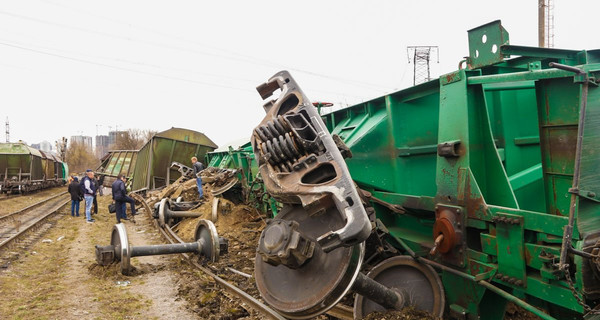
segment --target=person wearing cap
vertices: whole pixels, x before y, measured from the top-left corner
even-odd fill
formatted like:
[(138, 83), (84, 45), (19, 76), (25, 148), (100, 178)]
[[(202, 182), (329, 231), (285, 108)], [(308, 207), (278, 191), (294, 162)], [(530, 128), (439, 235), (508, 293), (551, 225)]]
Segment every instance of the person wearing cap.
[(82, 179), (81, 186), (84, 195), (85, 201), (85, 207), (86, 219), (88, 223), (92, 223), (96, 221), (91, 217), (91, 209), (96, 191), (96, 186), (93, 181), (94, 173), (91, 169), (86, 169), (86, 176)]
[(72, 181), (71, 182), (68, 186), (68, 192), (70, 193), (71, 197), (71, 216), (74, 216), (79, 217), (79, 214), (80, 202), (83, 198), (83, 194), (77, 177), (70, 177), (68, 178)]
[(196, 157), (192, 157), (191, 159), (193, 170), (194, 168), (194, 175), (196, 179), (199, 195), (200, 200), (202, 200), (203, 196), (202, 181), (201, 177), (199, 174), (203, 169), (204, 171), (204, 167), (203, 163), (199, 162)]

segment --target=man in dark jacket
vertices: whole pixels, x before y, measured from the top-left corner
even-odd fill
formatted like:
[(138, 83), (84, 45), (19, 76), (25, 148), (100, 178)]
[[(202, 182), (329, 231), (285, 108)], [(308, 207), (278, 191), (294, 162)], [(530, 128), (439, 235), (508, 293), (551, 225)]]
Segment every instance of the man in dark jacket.
[(98, 213), (98, 209), (97, 196), (99, 191), (102, 187), (99, 183), (99, 182), (95, 175), (94, 176), (92, 179), (92, 181), (96, 187), (96, 191), (94, 195), (93, 200), (92, 214), (94, 214), (94, 215)]
[(191, 159), (193, 170), (194, 168), (194, 175), (196, 179), (199, 195), (200, 200), (204, 199), (203, 198), (202, 180), (200, 175), (199, 174), (203, 169), (204, 171), (204, 164), (197, 160), (197, 157), (192, 157)]
[(72, 177), (72, 180), (68, 187), (68, 192), (70, 193), (72, 202), (71, 205), (71, 215), (79, 217), (79, 214), (80, 202), (83, 198), (83, 193), (81, 188), (77, 177)]
[(119, 173), (116, 180), (112, 185), (112, 196), (115, 201), (117, 223), (120, 223), (121, 219), (125, 220), (129, 220), (126, 214), (126, 203), (130, 203), (131, 207), (132, 215), (136, 215), (135, 202), (132, 198), (127, 196), (125, 184), (126, 177)]

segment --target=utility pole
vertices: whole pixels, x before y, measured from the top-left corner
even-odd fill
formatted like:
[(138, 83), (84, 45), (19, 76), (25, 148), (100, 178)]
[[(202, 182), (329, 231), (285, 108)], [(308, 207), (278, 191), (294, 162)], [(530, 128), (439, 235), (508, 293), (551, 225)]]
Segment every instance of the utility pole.
[(431, 80), (430, 69), (430, 59), (432, 54), (435, 54), (437, 58), (437, 63), (439, 63), (439, 51), (437, 46), (408, 46), (407, 49), (408, 62), (411, 63), (411, 59), (414, 66), (413, 85), (415, 85), (426, 82)]
[(9, 121), (8, 117), (6, 117), (5, 128), (6, 139), (6, 143), (9, 143), (10, 141), (10, 134)]
[(57, 153), (62, 160), (65, 161), (66, 161), (67, 142), (67, 138), (63, 137), (61, 139), (55, 142)]
[(553, 8), (554, 10), (553, 0), (538, 0), (538, 43), (539, 47), (546, 48), (554, 48), (554, 21)]

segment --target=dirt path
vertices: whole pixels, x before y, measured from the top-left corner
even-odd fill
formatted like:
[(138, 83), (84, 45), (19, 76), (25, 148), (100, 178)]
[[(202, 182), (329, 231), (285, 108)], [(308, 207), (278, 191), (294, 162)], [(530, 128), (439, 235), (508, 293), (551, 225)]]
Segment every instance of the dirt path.
[[(133, 276), (121, 276), (117, 263), (106, 267), (96, 266), (94, 245), (109, 245), (110, 234), (115, 222), (114, 214), (109, 214), (106, 208), (110, 200), (110, 195), (99, 198), (100, 213), (95, 216), (96, 224), (87, 224), (84, 217), (72, 218), (68, 208), (61, 209), (60, 215), (52, 229), (42, 236), (45, 242), (40, 241), (25, 250), (23, 254), (7, 268), (0, 270), (0, 319), (200, 319), (187, 309), (185, 300), (178, 297), (178, 274), (180, 269), (188, 266), (179, 262), (179, 257), (171, 256), (142, 257), (132, 259), (132, 265), (137, 268)], [(147, 217), (139, 214), (136, 224), (125, 222), (131, 245), (145, 245), (159, 243), (160, 238)]]
[(101, 315), (99, 304), (94, 295), (90, 287), (91, 277), (87, 271), (87, 266), (93, 257), (91, 256), (92, 250), (85, 250), (87, 243), (87, 235), (90, 233), (93, 226), (85, 222), (85, 218), (79, 217), (67, 217), (62, 219), (67, 219), (72, 226), (73, 234), (74, 238), (67, 250), (67, 256), (66, 273), (61, 282), (66, 291), (62, 297), (62, 304), (70, 311), (64, 316), (68, 319), (94, 319)]
[[(130, 280), (132, 285), (130, 290), (135, 293), (142, 295), (153, 301), (146, 312), (146, 317), (162, 319), (197, 319), (197, 316), (187, 310), (185, 306), (185, 301), (177, 298), (177, 275), (168, 267), (175, 265), (174, 260), (178, 259), (179, 255), (173, 256), (155, 256), (141, 257), (132, 259), (132, 265), (138, 269), (141, 274)], [(144, 214), (136, 215), (136, 224), (126, 223), (130, 245), (145, 245), (158, 243), (159, 236), (148, 217)]]

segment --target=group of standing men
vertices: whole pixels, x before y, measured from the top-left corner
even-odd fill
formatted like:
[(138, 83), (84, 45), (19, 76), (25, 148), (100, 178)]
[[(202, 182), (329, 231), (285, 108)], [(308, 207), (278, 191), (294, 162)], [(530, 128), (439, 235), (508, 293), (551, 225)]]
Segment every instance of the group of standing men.
[[(85, 205), (86, 221), (93, 224), (96, 220), (92, 218), (92, 212), (97, 215), (98, 209), (96, 195), (102, 188), (102, 182), (95, 178), (94, 173), (91, 169), (87, 169), (84, 177), (80, 183), (77, 177), (71, 177), (71, 182), (69, 183), (68, 190), (71, 195), (71, 215), (79, 217), (79, 213), (80, 201), (85, 200)], [(112, 186), (112, 197), (115, 202), (116, 215), (117, 223), (121, 223), (121, 220), (128, 220), (126, 213), (126, 204), (130, 203), (132, 215), (136, 215), (135, 202), (131, 197), (127, 196), (127, 192), (125, 184), (126, 178), (123, 174), (119, 174)], [(204, 165), (193, 156), (191, 160), (196, 179), (199, 195), (199, 199), (203, 198), (202, 180), (198, 173), (204, 169)]]
[(69, 183), (68, 190), (71, 196), (72, 203), (71, 204), (71, 216), (79, 216), (80, 201), (85, 200), (85, 206), (86, 222), (91, 223), (96, 222), (92, 217), (92, 205), (93, 207), (93, 214), (97, 214), (98, 210), (97, 200), (96, 198), (98, 191), (101, 187), (101, 183), (95, 178), (94, 173), (91, 169), (87, 169), (85, 175), (80, 183), (77, 177), (72, 177), (72, 181)]

